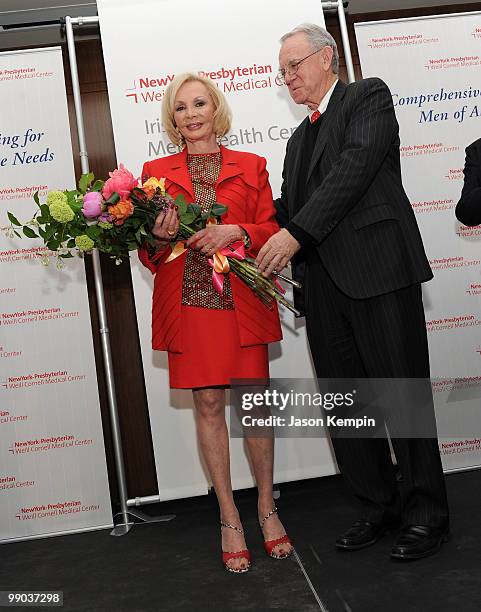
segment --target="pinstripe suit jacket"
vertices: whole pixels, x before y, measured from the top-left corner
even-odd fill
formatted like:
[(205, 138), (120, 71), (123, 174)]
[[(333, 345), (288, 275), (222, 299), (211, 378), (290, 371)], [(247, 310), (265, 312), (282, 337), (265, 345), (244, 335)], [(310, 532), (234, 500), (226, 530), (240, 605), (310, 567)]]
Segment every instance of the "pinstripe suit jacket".
[[(398, 123), (395, 116), (391, 94), (386, 84), (378, 78), (370, 78), (347, 85), (341, 81), (337, 83), (324, 116), (307, 174), (307, 201), (300, 210), (296, 210), (296, 197), (299, 192), (297, 183), (303, 143), (308, 118), (301, 123), (288, 142), (284, 165), (281, 197), (276, 201), (277, 219), (282, 227), (291, 220), (313, 238), (315, 248), (334, 282), (344, 293), (353, 298), (368, 298), (431, 279), (432, 273), (426, 257), (415, 217), (401, 181)], [(298, 259), (293, 262), (294, 276), (302, 282), (304, 264), (301, 250)]]

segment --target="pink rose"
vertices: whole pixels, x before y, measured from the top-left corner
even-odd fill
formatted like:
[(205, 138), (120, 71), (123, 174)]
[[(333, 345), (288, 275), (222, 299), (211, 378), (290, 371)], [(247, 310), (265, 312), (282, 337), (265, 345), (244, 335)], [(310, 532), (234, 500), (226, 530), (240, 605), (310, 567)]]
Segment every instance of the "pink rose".
[(85, 193), (83, 200), (83, 205), (82, 212), (86, 218), (93, 218), (97, 217), (101, 214), (102, 210), (102, 197), (100, 193), (95, 191)]
[(131, 172), (124, 168), (123, 164), (120, 164), (119, 168), (109, 173), (110, 178), (104, 184), (102, 192), (105, 199), (108, 200), (114, 192), (118, 193), (121, 199), (127, 198), (129, 194), (138, 183), (138, 181)]

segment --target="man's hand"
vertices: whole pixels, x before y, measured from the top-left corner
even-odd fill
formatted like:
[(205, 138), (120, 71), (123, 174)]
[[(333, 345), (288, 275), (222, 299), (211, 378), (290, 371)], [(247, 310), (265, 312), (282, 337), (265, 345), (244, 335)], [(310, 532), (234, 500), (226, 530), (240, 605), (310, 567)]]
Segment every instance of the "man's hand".
[(281, 272), (293, 256), (301, 248), (299, 243), (286, 229), (282, 229), (272, 236), (263, 246), (259, 252), (256, 261), (259, 270), (265, 277), (269, 277), (274, 270)]

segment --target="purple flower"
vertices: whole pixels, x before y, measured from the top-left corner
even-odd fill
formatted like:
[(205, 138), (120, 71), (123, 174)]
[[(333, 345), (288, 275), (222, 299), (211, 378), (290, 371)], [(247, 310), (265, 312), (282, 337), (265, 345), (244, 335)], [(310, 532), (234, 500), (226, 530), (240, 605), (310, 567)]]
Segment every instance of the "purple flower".
[(101, 214), (102, 210), (102, 197), (100, 193), (95, 191), (85, 193), (83, 200), (83, 205), (82, 212), (86, 218), (93, 218), (97, 217)]
[(113, 218), (108, 212), (101, 214), (98, 220), (103, 223), (112, 223), (113, 219)]

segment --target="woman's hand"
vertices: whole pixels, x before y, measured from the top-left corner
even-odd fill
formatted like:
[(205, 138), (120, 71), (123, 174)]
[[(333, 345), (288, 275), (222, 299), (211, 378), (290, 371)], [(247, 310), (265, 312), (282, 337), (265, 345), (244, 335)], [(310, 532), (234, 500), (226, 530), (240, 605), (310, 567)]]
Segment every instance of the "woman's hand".
[(153, 228), (152, 233), (159, 241), (172, 241), (178, 232), (179, 226), (179, 218), (176, 205), (171, 204), (167, 212), (161, 212), (157, 217)]
[(200, 230), (187, 241), (187, 246), (199, 251), (209, 257), (213, 255), (219, 250), (236, 241), (243, 240), (246, 234), (240, 226), (231, 224), (219, 224), (217, 225), (210, 225), (204, 229)]

